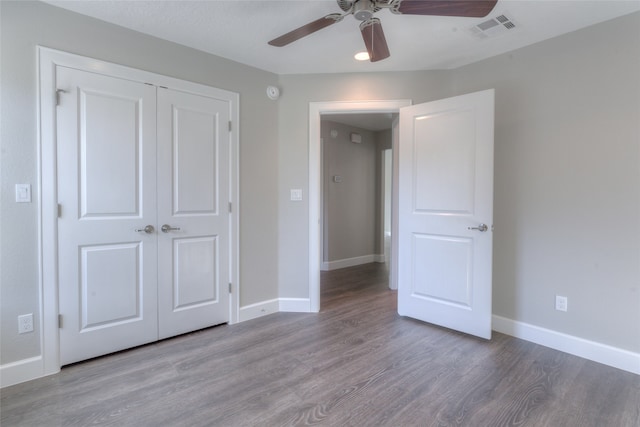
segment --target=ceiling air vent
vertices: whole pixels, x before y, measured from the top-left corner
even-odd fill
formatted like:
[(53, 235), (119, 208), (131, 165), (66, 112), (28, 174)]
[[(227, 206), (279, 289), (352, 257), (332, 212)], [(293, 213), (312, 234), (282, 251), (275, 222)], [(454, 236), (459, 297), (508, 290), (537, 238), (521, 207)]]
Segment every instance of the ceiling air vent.
[(468, 30), (471, 35), (480, 40), (497, 37), (517, 28), (517, 26), (513, 21), (504, 14), (503, 14), (480, 23), (472, 27)]

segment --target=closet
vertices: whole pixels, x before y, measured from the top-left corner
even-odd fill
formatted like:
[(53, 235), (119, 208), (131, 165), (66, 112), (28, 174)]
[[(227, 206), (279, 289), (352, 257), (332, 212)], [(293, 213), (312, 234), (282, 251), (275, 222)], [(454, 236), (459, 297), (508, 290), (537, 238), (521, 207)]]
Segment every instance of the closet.
[(67, 364), (230, 321), (229, 299), (231, 266), (231, 117), (237, 105), (222, 91), (187, 82), (170, 87), (145, 82), (143, 71), (135, 70), (128, 76), (126, 70), (115, 75), (94, 70), (57, 65), (55, 73), (56, 101), (56, 185), (58, 208), (57, 233), (60, 365)]

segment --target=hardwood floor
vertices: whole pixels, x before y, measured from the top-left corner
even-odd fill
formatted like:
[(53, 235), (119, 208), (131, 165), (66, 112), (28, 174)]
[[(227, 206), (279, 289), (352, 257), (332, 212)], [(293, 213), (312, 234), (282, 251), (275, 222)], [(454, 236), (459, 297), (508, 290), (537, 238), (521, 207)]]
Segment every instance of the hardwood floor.
[(322, 273), (322, 311), (318, 314), (278, 313), (236, 325), (216, 327), (66, 367), (60, 374), (1, 389), (1, 426), (273, 426), (296, 425), (357, 426), (536, 426), (567, 427), (640, 426), (640, 376), (629, 373), (497, 333), (489, 342), (396, 315), (396, 293), (387, 289), (386, 270), (380, 263)]

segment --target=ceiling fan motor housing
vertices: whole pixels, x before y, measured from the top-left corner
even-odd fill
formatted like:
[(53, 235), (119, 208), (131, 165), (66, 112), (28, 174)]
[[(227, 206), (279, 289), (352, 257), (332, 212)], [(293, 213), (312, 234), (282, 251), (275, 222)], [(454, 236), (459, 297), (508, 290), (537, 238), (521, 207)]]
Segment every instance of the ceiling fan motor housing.
[(353, 6), (353, 15), (356, 19), (361, 21), (365, 21), (373, 17), (374, 12), (375, 12), (374, 8), (374, 4), (372, 0), (357, 0)]

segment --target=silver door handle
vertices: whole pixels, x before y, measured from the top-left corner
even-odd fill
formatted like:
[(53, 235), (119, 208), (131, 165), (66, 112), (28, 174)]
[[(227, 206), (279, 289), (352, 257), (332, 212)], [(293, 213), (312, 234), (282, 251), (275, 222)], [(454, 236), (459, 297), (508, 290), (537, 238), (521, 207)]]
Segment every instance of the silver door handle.
[(161, 231), (165, 233), (169, 233), (167, 232), (172, 231), (180, 230), (180, 227), (171, 227), (170, 225), (166, 224), (165, 224), (161, 226)]
[(148, 225), (141, 229), (137, 229), (134, 231), (139, 232), (144, 232), (148, 234), (154, 233), (155, 229), (153, 226), (154, 225)]
[(485, 232), (488, 230), (488, 226), (486, 224), (482, 223), (477, 227), (468, 227), (469, 230), (478, 230), (481, 232)]

